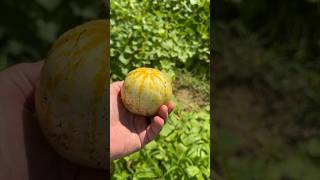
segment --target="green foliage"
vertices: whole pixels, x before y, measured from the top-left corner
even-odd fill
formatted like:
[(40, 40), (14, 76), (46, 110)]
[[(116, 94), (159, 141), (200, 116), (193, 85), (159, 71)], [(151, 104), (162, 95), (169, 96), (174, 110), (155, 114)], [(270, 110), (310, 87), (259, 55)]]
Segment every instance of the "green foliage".
[(111, 1), (111, 59), (112, 79), (123, 79), (127, 72), (137, 67), (145, 66), (158, 68), (166, 72), (173, 77), (175, 73), (174, 67), (185, 68), (189, 70), (200, 71), (200, 73), (209, 74), (209, 24), (210, 20), (209, 5), (209, 0), (177, 1), (179, 0), (167, 1), (146, 1), (127, 0), (123, 1)]
[(64, 32), (77, 25), (90, 20), (100, 18), (106, 18), (107, 13), (104, 5), (102, 1), (76, 0), (65, 1), (59, 0), (41, 0), (21, 1), (14, 0), (10, 1), (0, 1), (0, 10), (1, 14), (0, 19), (0, 70), (17, 63), (38, 61), (45, 58), (49, 49), (56, 38)]
[(188, 112), (180, 107), (184, 106), (178, 103), (176, 108), (167, 121), (159, 136), (142, 150), (122, 159), (112, 162), (112, 177), (115, 179), (191, 179), (209, 179), (210, 175), (209, 165), (210, 153), (210, 143), (209, 139), (210, 133), (210, 116), (208, 107), (200, 111)]

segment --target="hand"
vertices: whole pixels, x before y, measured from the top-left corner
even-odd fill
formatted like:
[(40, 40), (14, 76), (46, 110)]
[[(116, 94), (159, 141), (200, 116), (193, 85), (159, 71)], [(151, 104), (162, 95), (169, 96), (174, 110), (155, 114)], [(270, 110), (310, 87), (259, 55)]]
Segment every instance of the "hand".
[(120, 96), (120, 90), (124, 81), (120, 82), (115, 82), (110, 85), (110, 156), (111, 160), (117, 159), (132, 153), (139, 150), (156, 137), (160, 132), (167, 118), (169, 113), (173, 110), (175, 105), (171, 101), (166, 105), (162, 105), (159, 110), (158, 115), (152, 118), (151, 123), (148, 123), (148, 118), (134, 114), (125, 109)]
[(88, 179), (92, 180), (101, 179), (107, 179), (107, 171), (95, 170), (74, 165), (61, 158), (50, 146), (44, 138), (38, 125), (37, 121), (34, 116), (35, 111), (34, 102), (34, 96), (35, 86), (39, 81), (40, 73), (43, 63), (42, 61), (37, 63), (29, 63), (19, 64), (0, 72), (0, 179), (11, 180), (25, 180), (23, 179), (37, 180), (50, 179), (55, 180)]

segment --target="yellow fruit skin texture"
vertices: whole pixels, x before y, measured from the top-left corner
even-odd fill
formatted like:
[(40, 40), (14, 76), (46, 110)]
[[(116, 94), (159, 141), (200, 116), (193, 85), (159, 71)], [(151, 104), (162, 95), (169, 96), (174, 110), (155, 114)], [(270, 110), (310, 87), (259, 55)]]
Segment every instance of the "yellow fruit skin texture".
[(40, 126), (45, 136), (56, 151), (63, 157), (74, 163), (88, 167), (99, 168), (107, 168), (107, 141), (106, 137), (107, 127), (107, 81), (109, 78), (108, 66), (109, 62), (109, 22), (105, 20), (94, 20), (73, 28), (62, 35), (54, 44), (46, 60), (42, 70), (40, 83), (36, 91), (36, 98), (35, 98), (37, 114)]
[(156, 69), (142, 67), (144, 68), (138, 68), (130, 72), (125, 79), (121, 91), (121, 95), (122, 101), (127, 110), (135, 114), (146, 116), (152, 116), (158, 113), (160, 106), (169, 102), (172, 96), (172, 86), (170, 78), (169, 78), (160, 71)]

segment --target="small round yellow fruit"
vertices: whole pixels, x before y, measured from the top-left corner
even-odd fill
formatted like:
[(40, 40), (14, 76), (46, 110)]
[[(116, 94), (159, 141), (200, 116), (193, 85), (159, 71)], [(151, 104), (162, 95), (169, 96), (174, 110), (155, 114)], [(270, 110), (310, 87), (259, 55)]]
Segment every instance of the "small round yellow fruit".
[(130, 72), (125, 79), (121, 91), (121, 95), (122, 101), (127, 110), (135, 114), (146, 116), (151, 116), (155, 115), (158, 111), (161, 105), (166, 104), (171, 100), (172, 94), (172, 86), (170, 78), (157, 69), (142, 67), (144, 68), (138, 68)]

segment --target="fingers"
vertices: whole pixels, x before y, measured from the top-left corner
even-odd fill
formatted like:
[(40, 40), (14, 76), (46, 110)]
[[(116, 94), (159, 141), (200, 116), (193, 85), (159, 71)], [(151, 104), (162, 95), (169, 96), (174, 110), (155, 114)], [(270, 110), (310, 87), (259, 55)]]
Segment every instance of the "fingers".
[(43, 59), (42, 61), (34, 62), (36, 63), (29, 64), (29, 67), (26, 67), (24, 70), (25, 73), (28, 78), (30, 78), (30, 80), (34, 82), (38, 80), (40, 77), (40, 73), (42, 69), (44, 63)]
[(146, 133), (146, 139), (145, 137), (142, 143), (142, 146), (144, 146), (151, 141), (155, 139), (155, 137), (159, 134), (161, 130), (164, 125), (164, 119), (158, 116), (156, 116), (148, 127), (147, 126)]
[(171, 113), (175, 106), (176, 105), (172, 102), (170, 102), (166, 105), (162, 105), (159, 110), (158, 115), (153, 118), (153, 120), (146, 130), (146, 137), (144, 143), (143, 141), (143, 146), (151, 141), (156, 138), (156, 137), (160, 132), (164, 125), (164, 124), (168, 117), (168, 114)]
[(161, 118), (163, 119), (167, 119), (168, 115), (168, 107), (166, 105), (162, 105), (159, 110), (159, 113), (158, 113)]
[(20, 71), (24, 74), (25, 77), (33, 87), (34, 89), (36, 86), (36, 85), (40, 79), (40, 73), (42, 69), (44, 62), (44, 60), (33, 63), (23, 63), (16, 65), (17, 69), (15, 70)]
[(17, 64), (1, 72), (0, 73), (0, 80), (2, 85), (3, 85), (1, 89), (2, 93), (7, 93), (7, 96), (13, 100), (20, 103), (25, 107), (27, 107), (30, 111), (34, 111), (34, 95), (36, 87), (39, 83), (40, 77), (40, 73), (43, 66), (44, 61), (40, 61), (35, 63), (23, 63)]
[(154, 117), (153, 121), (150, 125), (155, 135), (158, 135), (156, 134), (160, 133), (161, 130), (164, 124), (164, 119), (158, 116)]
[(116, 81), (115, 83), (114, 81), (111, 85), (111, 86), (121, 88), (123, 84), (124, 81)]
[(160, 107), (158, 115), (165, 120), (168, 118), (168, 114), (170, 114), (173, 110), (175, 106), (175, 105), (171, 100), (167, 105), (163, 105)]
[(151, 134), (151, 138), (154, 139), (156, 135), (160, 133), (161, 130), (164, 125), (164, 124), (168, 117), (168, 114), (173, 110), (175, 105), (171, 102), (167, 104), (169, 105), (162, 105), (159, 110), (158, 116), (155, 116), (152, 122), (149, 126), (150, 126), (153, 134)]
[(25, 85), (29, 86), (30, 84), (34, 88), (35, 86), (38, 82), (40, 78), (40, 73), (43, 66), (43, 62), (45, 61), (38, 61), (40, 62), (32, 63), (23, 63), (17, 64), (13, 66), (2, 71), (1, 72), (0, 74), (3, 79), (8, 79), (12, 80), (10, 82), (14, 81), (15, 82), (20, 85), (24, 86)]
[(173, 101), (171, 101), (167, 104), (168, 110), (169, 115), (171, 112), (172, 112), (175, 107), (175, 105)]
[(123, 81), (119, 81), (112, 83), (110, 86), (110, 91), (113, 93), (118, 94), (121, 90), (123, 83)]

